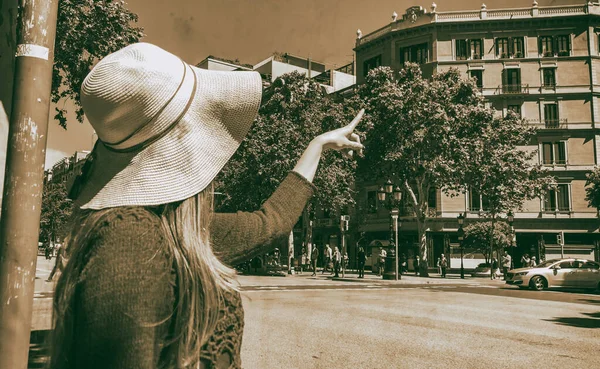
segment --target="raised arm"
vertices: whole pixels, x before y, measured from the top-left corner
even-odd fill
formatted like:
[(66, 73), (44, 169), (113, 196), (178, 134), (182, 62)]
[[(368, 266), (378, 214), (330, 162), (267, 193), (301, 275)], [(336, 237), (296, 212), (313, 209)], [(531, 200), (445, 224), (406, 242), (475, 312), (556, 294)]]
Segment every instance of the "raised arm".
[(233, 265), (269, 251), (275, 241), (287, 238), (294, 225), (299, 218), (307, 202), (314, 193), (315, 189), (312, 183), (323, 151), (328, 149), (343, 150), (361, 150), (362, 146), (358, 137), (353, 131), (365, 112), (361, 110), (351, 123), (341, 128), (323, 134), (312, 140), (292, 171), (268, 200), (262, 205), (261, 209), (255, 212), (219, 213), (215, 214), (211, 227), (212, 242), (215, 253), (223, 262)]

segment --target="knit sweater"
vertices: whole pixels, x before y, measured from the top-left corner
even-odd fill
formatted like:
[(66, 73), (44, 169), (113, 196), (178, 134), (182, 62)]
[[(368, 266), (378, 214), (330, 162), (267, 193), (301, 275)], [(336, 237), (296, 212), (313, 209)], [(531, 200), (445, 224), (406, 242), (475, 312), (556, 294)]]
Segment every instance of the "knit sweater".
[[(72, 368), (148, 369), (164, 367), (166, 339), (172, 336), (171, 328), (176, 302), (176, 281), (159, 217), (142, 207), (115, 208), (92, 232), (85, 259), (77, 270), (81, 271), (73, 306), (74, 342), (71, 352), (66, 353)], [(314, 186), (299, 174), (292, 171), (257, 212), (215, 213), (211, 225), (212, 245), (215, 253), (223, 263), (233, 265), (270, 250), (274, 241), (286, 238), (298, 219), (307, 201), (314, 194)], [(241, 368), (240, 352), (243, 329), (243, 310), (239, 292), (227, 292), (224, 296), (224, 305), (220, 312), (216, 330), (201, 350), (201, 368)]]

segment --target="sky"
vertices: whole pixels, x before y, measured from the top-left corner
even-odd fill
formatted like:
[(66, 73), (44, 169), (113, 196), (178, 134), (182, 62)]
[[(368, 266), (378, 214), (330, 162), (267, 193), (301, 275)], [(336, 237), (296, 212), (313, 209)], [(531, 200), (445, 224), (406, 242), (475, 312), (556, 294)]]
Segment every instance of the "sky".
[[(394, 11), (401, 17), (410, 6), (421, 5), (429, 11), (432, 1), (402, 0), (301, 0), (169, 0), (127, 0), (128, 8), (139, 16), (139, 25), (144, 28), (146, 36), (142, 41), (153, 43), (181, 57), (190, 64), (196, 64), (209, 55), (230, 59), (238, 59), (244, 63), (255, 64), (267, 58), (275, 51), (286, 52), (325, 63), (330, 67), (340, 66), (352, 62), (356, 31), (359, 27), (365, 35), (383, 26), (389, 22)], [(73, 117), (68, 123), (68, 131), (63, 130), (51, 119), (49, 129), (46, 168), (50, 167), (58, 160), (78, 150), (91, 150), (93, 130), (88, 123), (80, 124)], [(481, 0), (467, 0), (457, 1), (437, 0), (437, 11), (472, 10), (481, 8)], [(530, 7), (533, 0), (490, 0), (485, 2), (488, 9), (519, 7)], [(572, 4), (583, 4), (586, 0), (537, 0), (540, 6)], [(5, 152), (0, 139), (0, 156)], [(52, 107), (50, 117), (54, 115)]]

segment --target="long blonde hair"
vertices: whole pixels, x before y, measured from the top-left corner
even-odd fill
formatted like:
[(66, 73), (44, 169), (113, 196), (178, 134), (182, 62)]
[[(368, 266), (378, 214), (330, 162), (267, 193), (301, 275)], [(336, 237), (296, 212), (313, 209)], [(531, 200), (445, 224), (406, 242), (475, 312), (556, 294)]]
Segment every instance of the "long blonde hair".
[[(178, 368), (193, 367), (198, 363), (202, 346), (206, 343), (214, 331), (222, 304), (222, 293), (226, 290), (236, 290), (235, 279), (235, 271), (221, 263), (215, 256), (211, 247), (209, 230), (213, 207), (212, 185), (205, 190), (183, 201), (148, 209), (155, 213), (160, 218), (167, 243), (168, 253), (172, 258), (177, 281), (176, 296), (176, 304), (170, 317), (172, 330), (169, 342), (165, 342), (167, 353), (165, 365), (174, 365)], [(69, 260), (62, 265), (63, 272), (56, 286), (53, 309), (53, 324), (54, 328), (51, 340), (51, 353), (50, 368), (56, 369), (66, 367), (74, 343), (72, 313), (77, 280), (83, 267), (90, 248), (86, 246), (90, 236), (100, 221), (115, 209), (107, 209), (97, 211), (81, 211), (73, 216), (75, 226), (65, 241), (65, 258)], [(153, 322), (158, 325), (164, 322)]]

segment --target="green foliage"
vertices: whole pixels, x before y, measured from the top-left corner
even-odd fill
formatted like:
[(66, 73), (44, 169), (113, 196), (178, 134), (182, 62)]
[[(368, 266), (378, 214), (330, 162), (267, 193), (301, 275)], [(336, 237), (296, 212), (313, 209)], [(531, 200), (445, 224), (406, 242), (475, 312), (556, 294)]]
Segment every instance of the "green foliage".
[(482, 222), (478, 222), (470, 223), (464, 227), (465, 236), (464, 243), (465, 247), (474, 249), (484, 254), (487, 263), (489, 259), (490, 243), (493, 240), (493, 244), (500, 248), (510, 247), (512, 235), (510, 227), (506, 222), (495, 221), (493, 227), (493, 234), (491, 233), (492, 225), (492, 221), (484, 221)]
[(586, 200), (588, 201), (588, 205), (595, 208), (600, 211), (600, 167), (595, 167), (594, 170), (586, 175), (587, 179), (586, 184)]
[(49, 182), (44, 185), (42, 200), (42, 204), (40, 224), (40, 240), (45, 241), (60, 239), (64, 239), (68, 229), (67, 225), (72, 212), (72, 203), (67, 197), (67, 190), (64, 182), (55, 183)]
[[(324, 94), (318, 84), (307, 79), (295, 71), (276, 81), (264, 97), (258, 116), (245, 140), (217, 178), (216, 185), (217, 190), (226, 194), (223, 198), (219, 207), (220, 211), (256, 210), (274, 191), (294, 166), (311, 140), (320, 134), (348, 123), (355, 114), (355, 110), (334, 101)], [(330, 209), (340, 209), (353, 204), (352, 191), (354, 181), (355, 161), (344, 158), (339, 152), (327, 151), (323, 155), (314, 183), (318, 190), (315, 199), (322, 207)]]
[[(143, 35), (142, 29), (134, 26), (138, 19), (137, 15), (126, 9), (124, 0), (61, 0), (59, 3), (52, 87), (52, 103), (58, 103), (62, 101), (71, 100), (75, 103), (77, 120), (83, 123), (83, 111), (80, 105), (80, 88), (84, 79), (96, 61), (107, 55), (139, 40)], [(63, 128), (67, 127), (67, 112), (64, 106), (56, 108), (55, 118)]]
[(493, 110), (487, 107), (473, 80), (462, 78), (458, 70), (452, 69), (434, 74), (430, 79), (424, 78), (418, 65), (409, 63), (397, 73), (386, 67), (377, 68), (369, 72), (365, 84), (359, 88), (359, 93), (367, 105), (365, 159), (359, 163), (359, 178), (365, 179), (374, 178), (383, 179), (390, 178), (404, 187), (404, 198), (412, 207), (416, 215), (422, 260), (426, 260), (427, 248), (425, 235), (428, 219), (428, 198), (431, 188), (439, 189), (450, 197), (470, 189), (476, 189), (490, 200), (491, 210), (489, 214), (494, 217), (501, 212), (521, 207), (524, 201), (541, 195), (553, 182), (539, 166), (531, 163), (537, 153), (520, 150), (519, 146), (528, 144), (536, 132), (525, 122), (512, 114), (505, 118), (496, 117)]
[(542, 197), (546, 191), (554, 186), (554, 180), (542, 166), (535, 163), (537, 159), (537, 150), (525, 151), (520, 149), (516, 146), (530, 143), (536, 132), (534, 128), (529, 127), (526, 121), (511, 113), (506, 118), (494, 118), (485, 126), (480, 131), (479, 139), (469, 143), (469, 161), (464, 168), (465, 174), (464, 184), (477, 191), (487, 199), (489, 210), (486, 215), (493, 217), (499, 214), (521, 209), (524, 201)]

